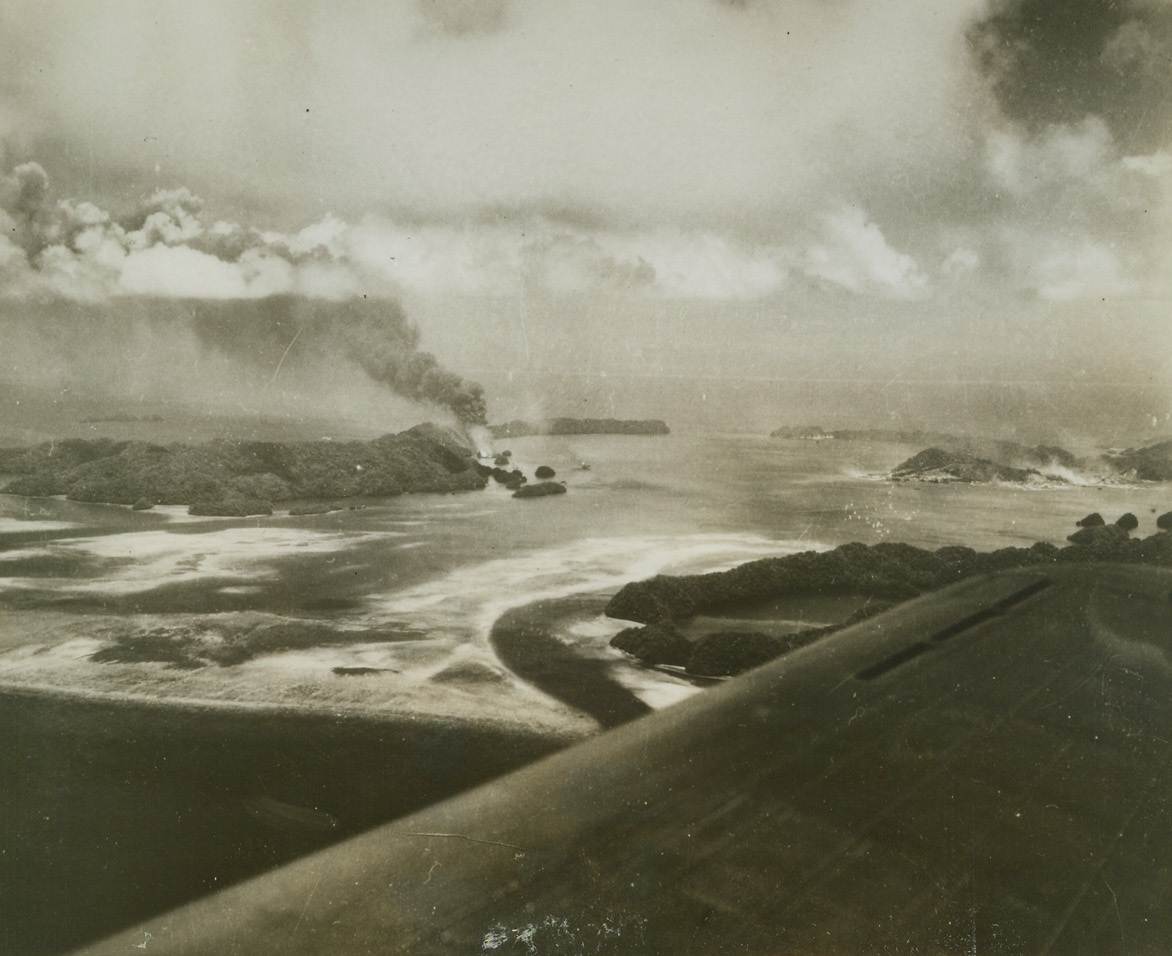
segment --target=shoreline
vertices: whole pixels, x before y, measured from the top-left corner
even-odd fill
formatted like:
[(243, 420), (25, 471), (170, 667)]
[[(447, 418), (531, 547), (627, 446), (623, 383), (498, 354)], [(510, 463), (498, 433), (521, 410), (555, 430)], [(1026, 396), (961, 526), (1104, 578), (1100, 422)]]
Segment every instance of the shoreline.
[(592, 717), (604, 730), (609, 729), (650, 713), (654, 710), (611, 676), (609, 662), (580, 654), (555, 636), (555, 620), (549, 612), (555, 609), (559, 612), (602, 607), (604, 599), (593, 595), (579, 594), (564, 598), (540, 600), (509, 609), (494, 621), (489, 636), (490, 645), (503, 665), (513, 674), (545, 694)]
[(405, 724), (415, 727), (431, 727), (437, 730), (459, 731), (471, 728), (486, 729), (505, 735), (515, 734), (522, 737), (537, 737), (569, 745), (590, 735), (567, 730), (543, 729), (534, 733), (532, 723), (504, 721), (490, 715), (470, 719), (427, 712), (383, 709), (342, 702), (328, 704), (312, 702), (293, 704), (277, 702), (153, 695), (123, 691), (104, 691), (81, 687), (69, 687), (0, 679), (0, 698), (17, 697), (57, 699), (64, 703), (107, 705), (111, 707), (142, 708), (178, 715), (224, 715), (230, 717), (316, 718), (350, 720), (388, 727)]

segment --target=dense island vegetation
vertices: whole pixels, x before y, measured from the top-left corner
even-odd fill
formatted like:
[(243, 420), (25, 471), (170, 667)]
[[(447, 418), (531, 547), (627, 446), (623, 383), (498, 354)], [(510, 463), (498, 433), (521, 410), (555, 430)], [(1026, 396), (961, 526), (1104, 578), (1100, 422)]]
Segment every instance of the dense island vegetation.
[(336, 441), (274, 442), (217, 440), (197, 445), (177, 443), (163, 445), (133, 441), (67, 439), (26, 448), (0, 450), (0, 473), (18, 475), (1, 489), (4, 493), (38, 497), (64, 495), (73, 500), (149, 507), (155, 504), (187, 504), (196, 515), (239, 515), (271, 513), (273, 501), (397, 495), (410, 492), (453, 492), (484, 488), (488, 480), (475, 465), (475, 454), (455, 432), (429, 423), (369, 441)]
[[(1171, 511), (1157, 518), (1157, 533), (1143, 538), (1130, 537), (1139, 522), (1131, 513), (1108, 525), (1097, 513), (1082, 520), (1064, 548), (1041, 542), (1026, 548), (1010, 547), (983, 553), (961, 545), (928, 550), (901, 543), (847, 544), (822, 553), (813, 551), (752, 561), (724, 572), (677, 576), (662, 575), (623, 586), (605, 607), (607, 616), (644, 625), (619, 632), (610, 643), (649, 664), (683, 665), (690, 673), (705, 676), (727, 676), (761, 664), (901, 601), (979, 574), (1015, 568), (1042, 568), (1055, 563), (1109, 561), (1172, 566), (1172, 515)], [(695, 615), (749, 607), (780, 598), (817, 595), (853, 595), (865, 600), (854, 616), (838, 624), (780, 636), (742, 630), (719, 632), (692, 642), (679, 627)]]

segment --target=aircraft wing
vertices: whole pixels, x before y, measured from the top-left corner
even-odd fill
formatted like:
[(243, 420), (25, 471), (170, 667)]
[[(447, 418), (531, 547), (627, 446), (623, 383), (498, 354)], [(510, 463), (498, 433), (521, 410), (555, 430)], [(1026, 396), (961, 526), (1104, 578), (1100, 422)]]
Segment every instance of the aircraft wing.
[(124, 932), (84, 951), (94, 954), (247, 954), (661, 953), (665, 954), (1172, 953), (1172, 571), (1129, 566), (1063, 566), (982, 578), (918, 599), (650, 717), (643, 718), (474, 790)]

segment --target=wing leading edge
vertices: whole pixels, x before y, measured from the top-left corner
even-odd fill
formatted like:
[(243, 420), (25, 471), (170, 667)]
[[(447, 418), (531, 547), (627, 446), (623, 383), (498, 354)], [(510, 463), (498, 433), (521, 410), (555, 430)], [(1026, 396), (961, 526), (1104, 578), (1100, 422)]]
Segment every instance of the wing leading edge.
[(958, 585), (851, 628), (675, 707), (619, 728), (485, 786), (112, 937), (83, 952), (118, 955), (141, 943), (160, 954), (615, 953), (1136, 953), (1172, 951), (1172, 768), (1172, 571), (1128, 566), (1070, 566), (1039, 572), (1010, 572)]

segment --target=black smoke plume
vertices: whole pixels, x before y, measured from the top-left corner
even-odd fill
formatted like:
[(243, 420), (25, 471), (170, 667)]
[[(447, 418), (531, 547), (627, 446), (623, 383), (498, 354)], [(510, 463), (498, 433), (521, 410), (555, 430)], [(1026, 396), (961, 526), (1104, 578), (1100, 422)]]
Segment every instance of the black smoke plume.
[(298, 366), (321, 361), (353, 362), (375, 380), (405, 398), (446, 408), (465, 426), (483, 426), (486, 422), (486, 405), (482, 387), (443, 367), (433, 354), (420, 350), (421, 334), (395, 301), (352, 299), (340, 302), (276, 295), (262, 300), (222, 302), (202, 301), (192, 303), (197, 334), (206, 343), (227, 354), (277, 373), (287, 364), (292, 375)]

